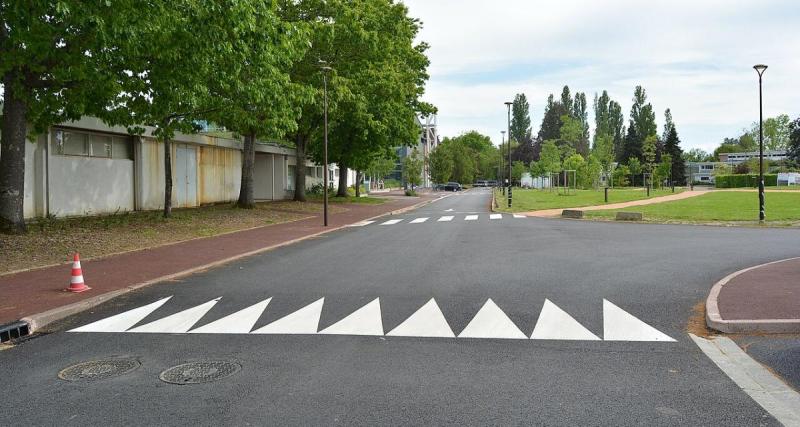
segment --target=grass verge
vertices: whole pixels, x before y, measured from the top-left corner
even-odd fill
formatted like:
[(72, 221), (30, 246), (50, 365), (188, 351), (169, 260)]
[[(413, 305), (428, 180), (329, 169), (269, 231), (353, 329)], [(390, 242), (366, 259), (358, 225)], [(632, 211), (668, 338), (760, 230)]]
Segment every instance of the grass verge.
[(256, 209), (239, 209), (227, 204), (174, 210), (172, 218), (164, 219), (159, 211), (120, 213), (103, 216), (54, 219), (43, 219), (36, 223), (29, 224), (27, 233), (20, 235), (0, 235), (0, 250), (4, 255), (4, 261), (0, 268), (0, 274), (22, 269), (26, 269), (66, 262), (76, 250), (84, 258), (93, 258), (116, 253), (140, 249), (202, 237), (207, 237), (234, 231), (303, 219), (307, 214), (280, 210), (279, 205), (268, 203), (257, 203)]
[[(605, 205), (603, 190), (575, 190), (569, 195), (562, 195), (548, 190), (522, 189), (515, 188), (512, 193), (513, 199), (513, 206), (510, 210), (504, 202), (505, 197), (500, 190), (495, 190), (495, 196), (500, 206), (498, 211), (509, 212), (524, 212), (537, 210), (563, 208), (571, 208), (600, 205)], [(671, 189), (655, 189), (650, 192), (649, 198), (645, 188), (625, 188), (623, 189), (609, 189), (609, 199), (608, 204), (624, 202), (681, 193), (684, 190), (676, 188), (675, 193), (672, 193)]]
[[(585, 217), (601, 219), (613, 219), (617, 211), (643, 212), (644, 221), (669, 222), (739, 224), (758, 224), (758, 194), (753, 192), (719, 191), (712, 191), (706, 194), (687, 199), (648, 205), (619, 209), (592, 211), (585, 212)], [(800, 193), (792, 192), (773, 192), (765, 194), (766, 215), (769, 225), (787, 226), (800, 225)]]

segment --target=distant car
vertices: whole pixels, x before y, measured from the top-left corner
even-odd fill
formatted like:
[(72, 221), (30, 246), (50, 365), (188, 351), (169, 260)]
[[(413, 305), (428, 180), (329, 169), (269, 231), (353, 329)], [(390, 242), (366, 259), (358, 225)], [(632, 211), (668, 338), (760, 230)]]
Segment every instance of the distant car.
[(447, 191), (454, 191), (452, 192), (461, 191), (462, 189), (462, 185), (456, 182), (449, 182), (444, 185), (444, 190)]
[(499, 186), (498, 181), (494, 180), (488, 180), (490, 181), (486, 181), (486, 186), (489, 187), (497, 187)]
[(488, 181), (486, 180), (478, 180), (472, 185), (475, 187), (488, 187)]

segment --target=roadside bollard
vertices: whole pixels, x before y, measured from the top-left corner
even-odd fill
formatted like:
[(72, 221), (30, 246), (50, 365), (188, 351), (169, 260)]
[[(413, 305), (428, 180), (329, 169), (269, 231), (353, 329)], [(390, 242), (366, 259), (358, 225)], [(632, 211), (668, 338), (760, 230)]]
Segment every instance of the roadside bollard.
[(608, 203), (608, 193), (609, 187), (605, 187), (604, 190), (604, 197), (605, 203)]

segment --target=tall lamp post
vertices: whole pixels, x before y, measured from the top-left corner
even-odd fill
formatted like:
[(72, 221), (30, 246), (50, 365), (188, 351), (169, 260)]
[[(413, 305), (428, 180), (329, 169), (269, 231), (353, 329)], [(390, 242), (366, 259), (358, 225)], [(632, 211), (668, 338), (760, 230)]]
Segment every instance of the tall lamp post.
[(508, 207), (511, 208), (512, 206), (512, 197), (511, 164), (511, 144), (512, 136), (510, 132), (510, 112), (513, 102), (504, 102), (507, 107), (508, 114), (507, 119), (508, 133), (509, 137), (508, 142)]
[(505, 144), (505, 135), (506, 131), (502, 129), (501, 134), (501, 154), (500, 158), (501, 162), (499, 174), (498, 178), (501, 179), (501, 184), (503, 195), (505, 195), (505, 187), (502, 183), (502, 175), (504, 175), (504, 157), (502, 151), (502, 145)]
[(763, 167), (763, 112), (762, 89), (762, 76), (764, 72), (768, 67), (762, 64), (758, 64), (753, 67), (758, 74), (759, 80), (759, 220), (762, 224), (765, 220), (765, 203)]
[(320, 61), (322, 72), (323, 70), (324, 94), (324, 146), (323, 151), (324, 173), (323, 205), (324, 226), (328, 227), (328, 177), (329, 173), (328, 156), (328, 108), (327, 85), (327, 80), (328, 74), (332, 69), (326, 62)]

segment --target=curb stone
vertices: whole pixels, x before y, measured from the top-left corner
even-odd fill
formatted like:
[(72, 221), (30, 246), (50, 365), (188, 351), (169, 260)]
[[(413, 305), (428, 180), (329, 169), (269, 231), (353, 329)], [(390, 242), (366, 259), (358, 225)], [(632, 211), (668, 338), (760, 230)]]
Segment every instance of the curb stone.
[[(353, 224), (345, 224), (301, 237), (236, 255), (175, 273), (159, 277), (112, 291), (101, 294), (91, 298), (43, 312), (23, 317), (20, 321), (28, 323), (30, 334), (40, 331), (48, 325), (65, 318), (92, 308), (112, 299), (138, 289), (169, 280), (173, 280), (184, 277), (248, 257), (313, 238), (346, 228)], [(442, 199), (449, 196), (445, 195), (436, 199), (426, 200), (410, 206), (364, 219), (357, 222), (376, 219), (384, 216), (401, 214), (418, 208)]]
[(747, 319), (725, 320), (721, 316), (718, 304), (718, 298), (722, 288), (734, 278), (746, 272), (773, 264), (800, 259), (800, 256), (776, 261), (765, 263), (740, 270), (730, 274), (713, 285), (707, 298), (706, 303), (706, 322), (709, 327), (722, 332), (729, 333), (747, 333), (751, 332), (774, 333), (796, 333), (800, 332), (800, 319)]

